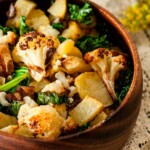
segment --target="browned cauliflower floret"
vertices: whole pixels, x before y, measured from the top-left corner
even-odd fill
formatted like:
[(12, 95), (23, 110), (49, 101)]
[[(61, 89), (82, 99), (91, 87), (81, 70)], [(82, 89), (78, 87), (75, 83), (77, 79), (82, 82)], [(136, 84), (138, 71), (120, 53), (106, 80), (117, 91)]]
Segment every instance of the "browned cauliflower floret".
[(45, 35), (35, 31), (34, 31), (20, 37), (19, 41), (16, 46), (12, 53), (13, 59), (16, 63), (23, 62), (29, 69), (29, 71), (32, 77), (33, 78), (37, 81), (41, 81), (42, 78), (48, 76), (46, 70), (50, 64), (51, 63), (51, 59), (57, 48), (59, 44), (59, 40), (57, 38), (49, 36), (45, 36)]
[[(19, 119), (22, 119), (18, 121), (21, 121), (19, 125), (26, 125), (28, 129), (32, 132), (33, 135), (36, 135), (36, 137), (45, 138), (53, 138), (51, 139), (58, 137), (61, 133), (62, 127), (63, 129), (64, 120), (58, 113), (56, 110), (56, 109), (49, 105), (44, 105), (46, 106), (31, 107), (33, 108), (29, 107), (27, 109), (26, 108), (27, 112), (25, 116), (21, 116), (24, 117)], [(20, 114), (21, 112), (22, 111), (26, 111), (23, 109), (21, 108), (19, 112)]]
[(10, 31), (8, 31), (6, 35), (3, 35), (3, 33), (1, 29), (0, 31), (0, 44), (5, 43), (10, 44), (14, 44), (16, 40), (16, 36), (14, 32)]
[(125, 57), (117, 52), (108, 50), (103, 48), (100, 48), (93, 51), (86, 54), (85, 54), (84, 58), (92, 67), (99, 75), (102, 79), (106, 86), (110, 94), (115, 101), (117, 99), (114, 88), (115, 82), (115, 80), (120, 70), (124, 69), (125, 68), (127, 63)]
[(0, 76), (5, 77), (9, 77), (7, 76), (11, 75), (14, 70), (14, 66), (12, 58), (10, 54), (9, 48), (7, 44), (0, 44)]

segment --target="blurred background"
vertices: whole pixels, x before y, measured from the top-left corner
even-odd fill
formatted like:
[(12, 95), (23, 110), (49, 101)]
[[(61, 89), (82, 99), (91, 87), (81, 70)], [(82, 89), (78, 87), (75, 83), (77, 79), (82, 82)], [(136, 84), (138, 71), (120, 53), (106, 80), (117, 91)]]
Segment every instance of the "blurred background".
[(131, 136), (123, 149), (124, 150), (150, 150), (150, 0), (90, 0), (102, 6), (108, 10), (120, 20), (124, 25), (130, 33), (136, 45), (140, 57), (143, 70), (143, 87), (142, 104), (139, 116)]

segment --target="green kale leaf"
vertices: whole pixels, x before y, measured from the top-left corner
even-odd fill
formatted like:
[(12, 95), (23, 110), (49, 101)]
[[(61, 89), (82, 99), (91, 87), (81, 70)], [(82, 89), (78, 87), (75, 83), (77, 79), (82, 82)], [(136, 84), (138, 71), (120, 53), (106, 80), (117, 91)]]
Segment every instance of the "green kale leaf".
[(121, 72), (119, 78), (116, 80), (115, 84), (115, 88), (116, 94), (120, 103), (122, 102), (122, 101), (125, 97), (130, 87), (132, 81), (133, 75), (133, 71), (129, 68)]
[(68, 4), (70, 16), (71, 19), (80, 22), (78, 23), (83, 23), (87, 25), (91, 25), (92, 23), (91, 17), (93, 13), (93, 10), (90, 4), (89, 3), (85, 3), (83, 7), (81, 9), (78, 5), (72, 4)]
[(18, 29), (14, 27), (4, 27), (0, 25), (0, 30), (2, 30), (4, 35), (6, 35), (8, 31), (12, 31), (13, 32), (17, 35), (18, 35)]
[(8, 81), (8, 82), (1, 86), (0, 87), (0, 91), (5, 91), (5, 92), (9, 91), (10, 92), (14, 92), (17, 88), (19, 85), (28, 85), (30, 82), (30, 76), (28, 70), (29, 69), (25, 67), (21, 67), (15, 71), (12, 76), (12, 80)]
[(56, 37), (59, 39), (60, 43), (64, 42), (66, 39), (65, 37), (60, 36)]
[(80, 50), (83, 54), (84, 54), (93, 50), (97, 48), (110, 48), (110, 44), (107, 39), (107, 36), (105, 35), (101, 36), (95, 36), (97, 37), (89, 36), (85, 36), (77, 40), (75, 44)]
[(14, 116), (17, 117), (19, 110), (21, 106), (21, 104), (17, 101), (13, 101), (9, 107), (8, 105), (8, 110), (9, 114)]
[(20, 35), (23, 35), (29, 32), (34, 31), (34, 29), (28, 26), (27, 27), (26, 21), (26, 17), (22, 16), (20, 19)]
[(59, 94), (47, 92), (42, 92), (44, 93), (40, 92), (42, 93), (38, 93), (37, 103), (40, 105), (48, 105), (46, 104), (51, 103), (59, 105), (63, 103), (69, 102), (68, 101), (68, 99), (65, 95), (61, 96), (57, 95)]
[(54, 29), (60, 29), (64, 28), (63, 24), (60, 22), (56, 23), (53, 23), (52, 26)]

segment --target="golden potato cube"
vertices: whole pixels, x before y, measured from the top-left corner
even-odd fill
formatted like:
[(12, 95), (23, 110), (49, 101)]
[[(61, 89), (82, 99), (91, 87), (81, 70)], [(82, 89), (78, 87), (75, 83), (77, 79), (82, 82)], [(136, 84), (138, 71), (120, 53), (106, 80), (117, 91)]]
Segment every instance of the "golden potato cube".
[(72, 117), (69, 116), (65, 121), (63, 127), (63, 133), (70, 133), (75, 132), (78, 128), (78, 124), (74, 121)]
[(76, 73), (79, 72), (79, 73), (91, 71), (92, 70), (90, 65), (85, 63), (85, 61), (81, 58), (80, 58), (73, 56), (68, 56), (67, 58), (62, 61), (61, 66), (63, 67), (60, 67), (61, 70), (66, 72), (70, 74)]
[(36, 7), (36, 4), (34, 2), (27, 0), (17, 0), (15, 4), (16, 12), (16, 16), (14, 18), (10, 19), (7, 20), (6, 25), (6, 26), (10, 26), (19, 27), (20, 25), (20, 17), (24, 16), (27, 17), (32, 10)]
[(103, 121), (107, 118), (107, 114), (106, 113), (102, 111), (103, 112), (100, 112), (90, 124), (90, 126), (93, 126), (97, 124), (102, 122)]
[(80, 38), (84, 35), (84, 31), (82, 31), (82, 30), (78, 24), (74, 21), (70, 21), (69, 23), (69, 27), (63, 31), (62, 36), (66, 38), (69, 38), (73, 40), (76, 40)]
[(17, 135), (23, 136), (26, 137), (34, 137), (30, 129), (25, 125), (20, 125), (22, 126), (19, 126), (17, 130), (16, 130), (14, 134)]
[(10, 125), (6, 127), (5, 127), (1, 129), (0, 128), (1, 131), (6, 132), (12, 134), (18, 135), (26, 137), (34, 137), (30, 129), (25, 125), (17, 126), (19, 125)]
[(78, 58), (83, 58), (83, 56), (80, 50), (76, 47), (74, 47), (71, 53), (70, 54), (70, 55), (80, 57)]
[(6, 127), (10, 125), (17, 125), (17, 119), (14, 117), (9, 115), (3, 114), (1, 111), (0, 113), (0, 129)]
[(106, 107), (112, 105), (113, 103), (112, 99), (104, 84), (97, 74), (96, 72), (85, 72), (87, 73), (83, 73), (78, 76), (75, 80), (75, 85), (79, 94), (82, 99), (83, 99), (88, 95), (98, 100), (103, 103), (104, 107)]
[(91, 97), (87, 96), (74, 108), (74, 109), (70, 111), (70, 115), (79, 126), (81, 126), (85, 124), (94, 119), (95, 116), (103, 110), (103, 104), (99, 101)]
[(58, 18), (62, 18), (62, 20), (65, 16), (67, 9), (67, 1), (65, 0), (55, 0), (55, 1), (51, 7), (47, 10), (51, 15), (57, 18), (58, 16)]
[(58, 54), (62, 56), (62, 55), (66, 54), (67, 56), (69, 52), (70, 54), (70, 52), (74, 47), (75, 42), (73, 40), (69, 39), (66, 40), (62, 43), (60, 44), (57, 50)]
[(5, 127), (1, 129), (0, 128), (1, 131), (6, 132), (12, 134), (14, 134), (17, 129), (18, 129), (18, 125), (10, 125)]
[(57, 50), (58, 54), (62, 56), (65, 55), (72, 56), (76, 56), (82, 58), (82, 54), (78, 48), (74, 46), (75, 42), (73, 40), (69, 39), (65, 40), (64, 42), (60, 44)]
[(49, 18), (45, 15), (44, 11), (43, 11), (39, 9), (33, 9), (28, 16), (26, 22), (28, 26), (32, 27), (36, 30), (38, 30), (40, 26), (45, 26), (50, 25), (50, 23)]
[(17, 16), (23, 16), (27, 17), (31, 11), (32, 10), (36, 7), (36, 3), (32, 2), (34, 1), (24, 0), (17, 0), (15, 4), (15, 7), (17, 12)]
[(66, 104), (62, 103), (64, 104), (59, 105), (55, 105), (54, 107), (59, 114), (59, 115), (65, 119), (67, 118), (67, 109)]
[(48, 84), (51, 83), (46, 79), (41, 80), (40, 82), (34, 81), (31, 82), (29, 86), (33, 86), (34, 87), (34, 91), (38, 93), (39, 92)]
[(46, 25), (48, 26), (40, 26), (38, 30), (40, 32), (47, 36), (51, 36), (56, 37), (60, 34), (58, 30), (54, 29), (51, 25)]

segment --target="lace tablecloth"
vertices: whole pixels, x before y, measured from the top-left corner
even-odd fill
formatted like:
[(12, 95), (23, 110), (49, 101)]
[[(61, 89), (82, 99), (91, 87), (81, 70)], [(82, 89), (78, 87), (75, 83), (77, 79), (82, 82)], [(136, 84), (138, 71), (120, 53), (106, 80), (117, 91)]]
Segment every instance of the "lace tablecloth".
[[(147, 30), (138, 32), (139, 33), (132, 34), (133, 39), (137, 47), (141, 61), (143, 70), (143, 76), (144, 82), (142, 99), (142, 103), (140, 112), (132, 134), (128, 140), (123, 150), (150, 150), (150, 29)], [(129, 5), (133, 5), (137, 0), (91, 0), (99, 4), (108, 10), (118, 18), (120, 18), (122, 14), (122, 13)]]

